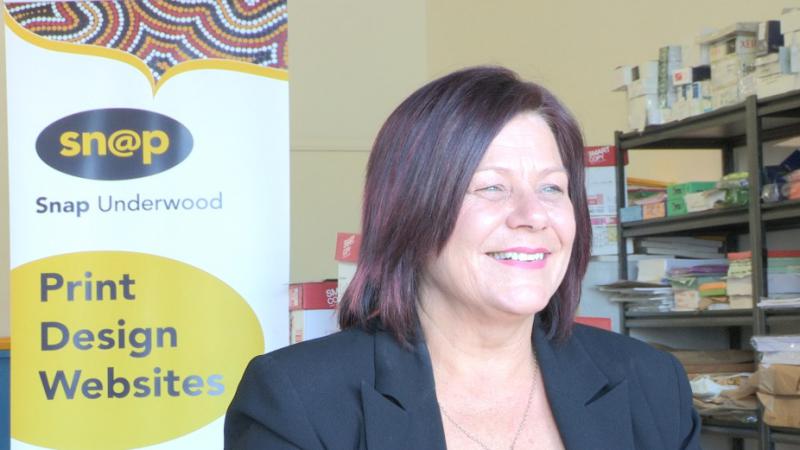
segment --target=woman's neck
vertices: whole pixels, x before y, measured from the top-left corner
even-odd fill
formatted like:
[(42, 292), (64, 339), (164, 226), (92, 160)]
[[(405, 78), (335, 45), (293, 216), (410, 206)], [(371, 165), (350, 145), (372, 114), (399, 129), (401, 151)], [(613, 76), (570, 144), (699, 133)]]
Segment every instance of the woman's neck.
[(532, 370), (534, 357), (532, 339), (534, 317), (527, 317), (495, 323), (484, 318), (472, 318), (467, 314), (460, 314), (430, 305), (420, 304), (418, 308), (421, 326), (435, 371), (450, 378), (480, 378), (501, 381)]

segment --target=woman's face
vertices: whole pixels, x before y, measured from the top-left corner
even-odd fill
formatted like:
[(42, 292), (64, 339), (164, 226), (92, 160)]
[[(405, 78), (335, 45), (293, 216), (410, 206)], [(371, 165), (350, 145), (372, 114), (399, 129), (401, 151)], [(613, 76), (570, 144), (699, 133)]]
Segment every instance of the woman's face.
[(438, 305), (454, 308), (458, 314), (476, 313), (483, 317), (529, 316), (543, 309), (562, 281), (569, 262), (575, 234), (575, 220), (572, 204), (568, 194), (568, 175), (561, 159), (555, 138), (545, 120), (535, 113), (523, 113), (511, 120), (492, 141), (472, 178), (460, 210), (454, 230), (442, 252), (429, 263), (422, 282), (421, 297), (423, 302), (446, 302)]

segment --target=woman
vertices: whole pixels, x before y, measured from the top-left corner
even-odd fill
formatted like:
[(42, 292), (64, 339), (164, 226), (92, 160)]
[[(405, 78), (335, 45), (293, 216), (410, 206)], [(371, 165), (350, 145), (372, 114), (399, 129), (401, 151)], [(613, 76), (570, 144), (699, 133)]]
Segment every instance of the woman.
[(228, 449), (537, 449), (660, 449), (699, 448), (699, 424), (684, 371), (674, 358), (624, 336), (573, 324), (590, 249), (591, 234), (583, 178), (582, 139), (576, 122), (549, 92), (503, 68), (480, 67), (459, 71), (434, 81), (415, 92), (391, 114), (376, 139), (368, 165), (362, 222), (363, 235), (358, 269), (339, 307), (341, 333), (282, 349), (254, 359), (248, 367), (226, 417), (225, 440)]

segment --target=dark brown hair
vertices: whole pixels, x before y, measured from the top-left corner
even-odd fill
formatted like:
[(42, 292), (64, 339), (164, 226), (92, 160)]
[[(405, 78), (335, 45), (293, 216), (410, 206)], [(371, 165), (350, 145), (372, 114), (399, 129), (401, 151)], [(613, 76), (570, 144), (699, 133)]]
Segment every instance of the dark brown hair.
[(569, 178), (569, 195), (574, 209), (576, 232), (569, 267), (561, 284), (544, 310), (538, 314), (549, 336), (562, 340), (570, 335), (581, 292), (581, 283), (590, 256), (591, 232), (584, 185), (583, 140), (577, 122), (552, 94), (541, 86), (521, 80), (513, 71), (499, 67), (474, 67), (455, 72), (426, 84), (403, 101), (386, 120), (375, 141), (368, 163), (362, 215), (362, 240), (357, 270), (342, 299), (339, 314), (340, 328), (359, 327), (368, 330), (379, 328), (389, 331), (404, 345), (415, 339), (418, 326), (416, 306), (419, 284), (428, 261), (444, 248), (454, 228), (461, 204), (472, 176), (492, 140), (511, 119), (523, 112), (535, 112), (545, 119), (554, 135)]

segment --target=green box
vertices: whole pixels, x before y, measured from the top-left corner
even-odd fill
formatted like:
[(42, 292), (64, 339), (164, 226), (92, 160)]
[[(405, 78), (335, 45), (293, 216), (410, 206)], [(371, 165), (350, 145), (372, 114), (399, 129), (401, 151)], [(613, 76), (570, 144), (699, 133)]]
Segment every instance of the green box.
[(674, 184), (667, 187), (667, 194), (668, 198), (682, 198), (685, 194), (690, 193), (700, 192), (712, 189), (716, 187), (717, 182), (693, 181), (695, 182), (690, 182)]
[(687, 208), (684, 197), (681, 196), (676, 198), (668, 198), (666, 203), (667, 207), (667, 217), (680, 215), (687, 214)]

